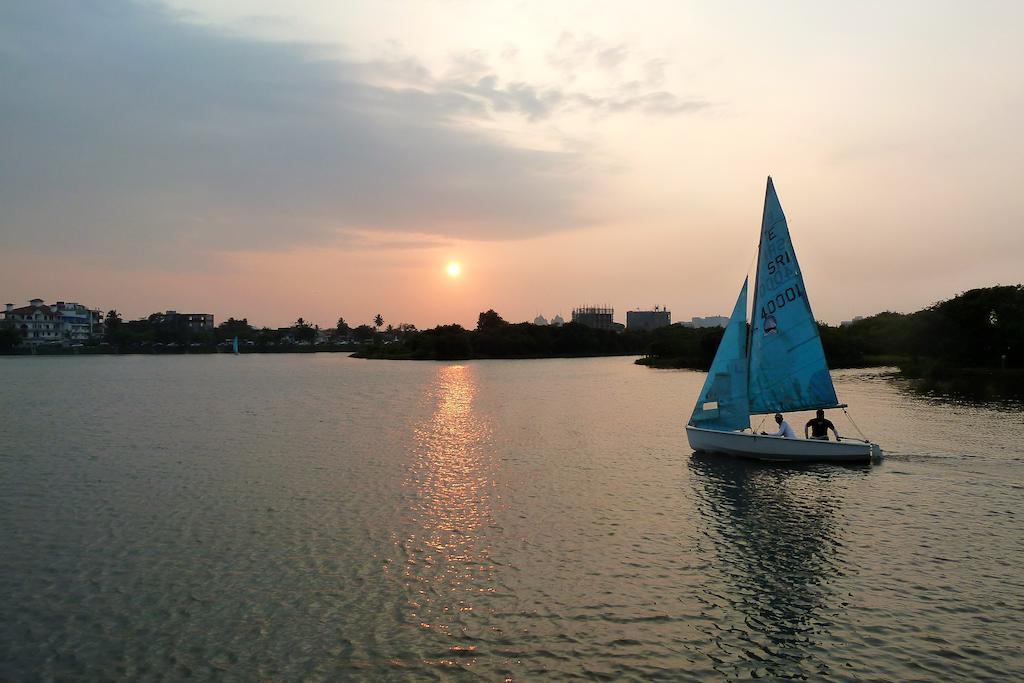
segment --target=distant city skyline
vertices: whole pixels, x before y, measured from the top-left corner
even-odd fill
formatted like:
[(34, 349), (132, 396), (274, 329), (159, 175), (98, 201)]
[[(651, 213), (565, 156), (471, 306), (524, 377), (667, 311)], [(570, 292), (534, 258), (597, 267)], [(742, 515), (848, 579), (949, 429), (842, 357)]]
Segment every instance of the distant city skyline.
[[(664, 321), (659, 320), (659, 324), (673, 324), (691, 327), (702, 327), (725, 326), (728, 321), (728, 316), (711, 315), (707, 316), (693, 316), (692, 318), (671, 323), (670, 312), (666, 307), (657, 306), (648, 309), (634, 308), (619, 313), (621, 321), (613, 315), (612, 320), (620, 323), (628, 321), (631, 313), (649, 316), (653, 314), (664, 316)], [(342, 318), (351, 326), (362, 324), (371, 324), (376, 314), (370, 318), (369, 322), (340, 315), (332, 321), (322, 323), (297, 315), (287, 322), (280, 325), (265, 325), (244, 315), (219, 315), (204, 313), (194, 313), (186, 315), (205, 315), (222, 322), (232, 319), (245, 320), (254, 327), (282, 328), (293, 324), (301, 317), (306, 323), (327, 329), (336, 327), (338, 319)], [(130, 315), (115, 306), (85, 306), (79, 303), (69, 301), (68, 305), (90, 310), (98, 314), (101, 318), (111, 311), (116, 311), (123, 320), (137, 320), (148, 319), (182, 313), (174, 309), (153, 310), (139, 315)], [(7, 312), (33, 306), (62, 307), (66, 301), (35, 297), (27, 302), (6, 302), (5, 307)], [(542, 312), (532, 319), (520, 320), (509, 319), (509, 322), (529, 322), (539, 325), (560, 325), (565, 322), (560, 312), (552, 314), (549, 320)], [(849, 320), (842, 321), (838, 324), (846, 325), (864, 318), (858, 315)], [(386, 320), (384, 324), (397, 326), (407, 322)], [(418, 327), (422, 329), (448, 323), (439, 322)], [(465, 327), (473, 327), (470, 323)]]
[(578, 302), (608, 302), (621, 318), (639, 302), (658, 301), (678, 320), (727, 314), (756, 249), (765, 179), (771, 173), (785, 208), (816, 317), (833, 324), (886, 310), (911, 312), (971, 288), (1020, 282), (1024, 267), (1024, 197), (1018, 189), (1024, 146), (1018, 121), (1024, 104), (1024, 6), (1018, 3), (778, 4), (659, 2), (540, 2), (305, 3), (295, 9), (270, 0), (112, 1), (99, 5), (43, 0), (0, 5), (0, 44), (4, 45), (0, 166), (0, 296), (19, 305), (31, 299), (77, 301), (134, 318), (169, 309), (202, 311), (276, 328), (301, 317), (327, 327), (343, 316), (358, 324), (380, 313), (391, 323), (474, 325), (479, 312), (492, 308), (513, 322), (570, 312)]

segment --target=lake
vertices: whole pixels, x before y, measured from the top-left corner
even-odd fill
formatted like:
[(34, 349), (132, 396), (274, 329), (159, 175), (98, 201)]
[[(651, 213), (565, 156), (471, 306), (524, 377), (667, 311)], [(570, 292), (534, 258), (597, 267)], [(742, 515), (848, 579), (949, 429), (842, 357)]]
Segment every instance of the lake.
[[(881, 443), (888, 457), (876, 467), (762, 465), (690, 453), (683, 429), (705, 375), (696, 372), (651, 370), (621, 358), (439, 363), (354, 360), (335, 353), (310, 355), (38, 357), (1, 358), (4, 433), (0, 446), (0, 680), (61, 679), (405, 680), (442, 678), (695, 680), (770, 677), (845, 680), (1011, 679), (1024, 677), (1024, 405), (1018, 398), (984, 401), (918, 390), (884, 369), (836, 371), (836, 389), (864, 434)], [(843, 436), (857, 434), (840, 410), (829, 412)], [(809, 415), (792, 415), (798, 433)]]

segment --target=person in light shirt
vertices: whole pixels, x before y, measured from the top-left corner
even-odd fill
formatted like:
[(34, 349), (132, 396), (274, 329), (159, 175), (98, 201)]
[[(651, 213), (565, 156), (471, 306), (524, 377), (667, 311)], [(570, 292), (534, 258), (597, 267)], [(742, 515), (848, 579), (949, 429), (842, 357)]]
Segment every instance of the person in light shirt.
[(775, 433), (771, 434), (762, 431), (761, 434), (763, 435), (794, 439), (797, 438), (794, 431), (787, 421), (785, 421), (781, 413), (776, 413), (775, 420), (779, 426), (779, 430)]

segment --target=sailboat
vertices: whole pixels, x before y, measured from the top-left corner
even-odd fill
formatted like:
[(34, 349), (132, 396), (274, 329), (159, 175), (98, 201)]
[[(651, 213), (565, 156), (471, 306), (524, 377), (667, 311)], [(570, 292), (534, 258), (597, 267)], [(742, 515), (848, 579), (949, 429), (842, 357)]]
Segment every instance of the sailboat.
[(882, 457), (881, 447), (869, 441), (845, 438), (841, 441), (787, 438), (757, 434), (752, 430), (749, 416), (848, 407), (838, 401), (789, 232), (788, 225), (770, 176), (767, 181), (754, 287), (751, 324), (746, 323), (748, 280), (744, 281), (709, 372), (686, 429), (689, 445), (696, 452), (713, 452), (763, 460), (797, 462), (871, 462)]
[(239, 351), (238, 338), (236, 335), (233, 340), (232, 347), (232, 351), (234, 355), (239, 355)]

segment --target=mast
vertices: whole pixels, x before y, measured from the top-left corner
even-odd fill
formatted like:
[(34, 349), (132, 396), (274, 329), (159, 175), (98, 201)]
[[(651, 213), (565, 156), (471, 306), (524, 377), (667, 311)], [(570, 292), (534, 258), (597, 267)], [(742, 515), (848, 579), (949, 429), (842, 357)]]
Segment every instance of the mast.
[(763, 208), (762, 223), (759, 233), (759, 239), (754, 276), (755, 282), (749, 327), (747, 331), (747, 342), (746, 347), (748, 392), (751, 374), (750, 376), (750, 361), (751, 341), (753, 334), (757, 311), (760, 267), (761, 259), (761, 251), (762, 247), (765, 223), (767, 218), (767, 202), (769, 194), (769, 190), (772, 186), (772, 179), (770, 174), (767, 179)]

